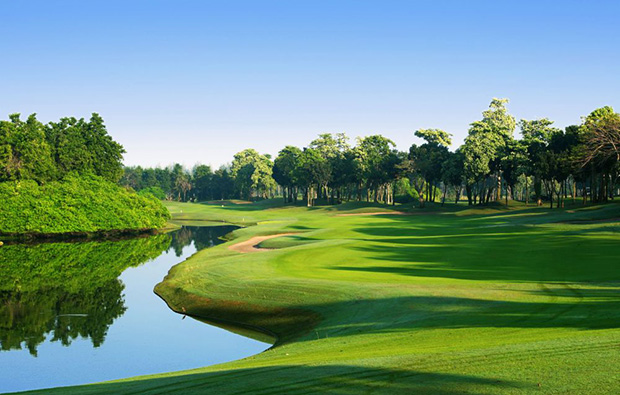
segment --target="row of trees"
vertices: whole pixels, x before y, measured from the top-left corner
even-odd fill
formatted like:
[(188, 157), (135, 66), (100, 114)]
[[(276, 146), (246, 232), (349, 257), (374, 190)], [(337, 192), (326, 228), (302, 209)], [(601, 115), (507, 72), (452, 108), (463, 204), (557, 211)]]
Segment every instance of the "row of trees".
[(470, 204), (487, 203), (491, 200), (500, 200), (501, 194), (505, 193), (505, 199), (515, 198), (520, 189), (520, 194), (527, 204), (531, 195), (539, 205), (545, 196), (552, 208), (554, 200), (559, 208), (567, 197), (581, 195), (583, 201), (600, 202), (613, 198), (620, 169), (618, 157), (620, 125), (620, 116), (610, 107), (604, 107), (594, 111), (583, 119), (582, 125), (572, 125), (562, 130), (553, 126), (553, 122), (545, 118), (536, 120), (522, 120), (518, 122), (522, 137), (519, 141), (513, 137), (517, 122), (506, 110), (507, 100), (494, 99), (489, 109), (483, 113), (483, 119), (471, 124), (465, 143), (455, 153), (462, 156), (463, 165), (462, 183), (465, 187)]
[(8, 121), (0, 120), (0, 182), (5, 181), (34, 180), (40, 184), (61, 179), (71, 172), (95, 174), (113, 182), (117, 182), (123, 173), (122, 159), (125, 152), (122, 146), (113, 140), (108, 134), (102, 118), (94, 112), (88, 121), (71, 117), (63, 118), (56, 122), (51, 122), (45, 125), (38, 121), (35, 114), (30, 115), (25, 121), (20, 119), (20, 114), (11, 114)]
[[(407, 153), (396, 151), (391, 141), (379, 135), (358, 139), (356, 147), (349, 147), (345, 134), (321, 135), (302, 150), (291, 146), (284, 147), (275, 160), (273, 173), (277, 183), (285, 188), (285, 201), (294, 201), (300, 190), (311, 205), (315, 196), (329, 198), (332, 202), (355, 198), (393, 203), (395, 193), (415, 196), (423, 207), (426, 201), (445, 201), (450, 194), (457, 203), (465, 193), (469, 204), (485, 204), (494, 201), (522, 198), (527, 204), (532, 197), (539, 206), (544, 198), (560, 207), (569, 195), (574, 199), (579, 195), (586, 201), (600, 202), (612, 199), (618, 188), (617, 184), (620, 171), (620, 116), (610, 107), (599, 108), (584, 118), (581, 125), (572, 125), (563, 130), (553, 127), (553, 122), (547, 119), (517, 121), (506, 109), (507, 99), (493, 99), (488, 109), (482, 113), (482, 119), (471, 124), (464, 144), (452, 153), (448, 148), (451, 144), (451, 135), (440, 129), (420, 129), (414, 133), (425, 142), (420, 145), (413, 144)], [(523, 138), (515, 139), (514, 133), (518, 124)]]
[(123, 176), (120, 181), (121, 185), (133, 188), (141, 193), (150, 193), (161, 199), (184, 201), (200, 201), (230, 199), (240, 196), (235, 189), (234, 180), (231, 176), (230, 167), (224, 166), (214, 171), (207, 165), (197, 165), (191, 170), (186, 169), (179, 163), (163, 168), (125, 167)]
[[(421, 207), (428, 201), (460, 200), (464, 194), (470, 204), (486, 204), (492, 201), (520, 199), (528, 203), (532, 200), (540, 205), (545, 200), (562, 207), (566, 198), (581, 196), (583, 201), (600, 202), (612, 198), (616, 192), (619, 172), (620, 116), (609, 107), (599, 108), (583, 119), (582, 124), (570, 126), (563, 130), (554, 127), (553, 122), (545, 118), (536, 120), (517, 120), (507, 112), (507, 99), (493, 99), (488, 109), (482, 113), (482, 119), (471, 124), (464, 144), (454, 151), (450, 151), (451, 135), (441, 129), (420, 129), (414, 134), (425, 142), (419, 145), (413, 143), (408, 152), (397, 151), (392, 141), (380, 135), (358, 138), (355, 145), (351, 145), (345, 134), (321, 134), (304, 148), (285, 146), (273, 161), (269, 155), (263, 155), (250, 148), (236, 154), (231, 164), (213, 172), (209, 166), (199, 165), (188, 171), (178, 164), (164, 169), (126, 168), (121, 182), (136, 189), (156, 192), (160, 198), (183, 200), (204, 200), (237, 198), (256, 199), (281, 195), (287, 203), (303, 198), (310, 207), (318, 200), (332, 204), (350, 200), (382, 202), (392, 204), (398, 200), (417, 199)], [(517, 140), (513, 134), (518, 126), (522, 137)]]

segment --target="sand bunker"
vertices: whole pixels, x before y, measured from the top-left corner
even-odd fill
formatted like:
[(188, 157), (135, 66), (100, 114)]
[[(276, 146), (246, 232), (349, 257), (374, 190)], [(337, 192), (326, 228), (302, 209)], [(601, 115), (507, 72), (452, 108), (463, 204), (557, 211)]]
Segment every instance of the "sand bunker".
[(271, 249), (265, 248), (261, 248), (257, 247), (260, 243), (266, 240), (278, 237), (299, 234), (297, 233), (281, 233), (283, 234), (278, 234), (263, 236), (256, 236), (249, 239), (245, 241), (234, 244), (228, 247), (228, 249), (238, 252), (243, 253), (251, 253), (268, 251)]

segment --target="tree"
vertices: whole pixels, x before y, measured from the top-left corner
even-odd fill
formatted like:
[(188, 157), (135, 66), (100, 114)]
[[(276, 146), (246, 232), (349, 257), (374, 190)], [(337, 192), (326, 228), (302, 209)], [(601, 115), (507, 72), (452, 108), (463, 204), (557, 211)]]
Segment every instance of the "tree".
[(295, 171), (299, 158), (302, 153), (301, 149), (293, 146), (287, 146), (279, 152), (278, 155), (274, 161), (273, 172), (273, 177), (278, 184), (285, 188), (284, 197), (284, 202), (287, 203), (296, 201), (297, 195), (295, 188), (298, 184)]
[(52, 154), (55, 164), (57, 178), (63, 178), (69, 173), (75, 171), (81, 174), (90, 173), (103, 177), (110, 181), (115, 182), (119, 181), (123, 173), (122, 159), (125, 152), (124, 148), (109, 136), (103, 120), (99, 114), (93, 113), (88, 123), (83, 118), (79, 119), (71, 117), (61, 118), (59, 122), (50, 122), (45, 127), (46, 138), (52, 149)]
[(273, 164), (269, 157), (260, 154), (253, 149), (246, 149), (234, 155), (234, 159), (231, 168), (231, 174), (237, 188), (241, 197), (250, 200), (254, 191), (261, 197), (267, 197), (269, 191), (275, 187), (275, 182), (272, 177), (273, 171)]
[(99, 114), (93, 113), (86, 127), (87, 133), (86, 145), (92, 154), (92, 167), (95, 174), (114, 182), (118, 181), (122, 174), (122, 164), (123, 154), (126, 152), (123, 147), (112, 139), (108, 134), (102, 118)]
[(442, 200), (442, 205), (444, 204), (446, 195), (447, 187), (452, 186), (455, 192), (455, 205), (459, 202), (461, 194), (464, 170), (464, 158), (461, 151), (457, 149), (456, 153), (448, 152), (448, 156), (442, 167), (442, 171), (441, 175), (444, 186), (444, 196)]
[(223, 166), (214, 172), (212, 181), (213, 185), (213, 194), (214, 198), (222, 200), (232, 198), (234, 195), (235, 184), (228, 167)]
[(592, 195), (596, 201), (606, 201), (609, 197), (613, 197), (613, 188), (617, 181), (620, 170), (620, 114), (614, 112), (613, 108), (607, 106), (595, 110), (585, 118), (582, 126), (583, 134), (583, 145), (580, 151), (580, 159), (581, 167), (589, 167), (591, 171), (590, 184)]
[(194, 192), (196, 199), (200, 201), (207, 200), (212, 198), (211, 185), (213, 174), (210, 166), (206, 165), (196, 165), (192, 171), (193, 187)]
[(315, 194), (318, 189), (327, 184), (330, 178), (330, 169), (329, 164), (325, 158), (323, 158), (317, 150), (310, 148), (305, 148), (299, 157), (298, 164), (295, 173), (295, 177), (306, 189), (306, 196), (308, 208), (314, 205)]
[[(333, 204), (335, 190), (343, 184), (344, 180), (342, 177), (338, 177), (333, 170), (343, 164), (342, 161), (344, 158), (344, 153), (350, 149), (348, 142), (348, 137), (343, 133), (338, 133), (334, 135), (327, 133), (325, 134), (320, 134), (318, 138), (314, 140), (310, 143), (309, 147), (316, 150), (327, 162), (330, 168), (330, 177), (323, 187), (318, 190), (319, 196), (326, 198), (330, 195)], [(331, 194), (329, 193), (331, 188)]]
[(191, 183), (190, 174), (184, 169), (182, 165), (177, 163), (172, 166), (171, 171), (172, 183), (173, 187), (172, 191), (176, 197), (177, 201), (187, 201), (187, 194), (191, 188)]
[(549, 159), (545, 157), (545, 152), (552, 135), (558, 132), (557, 128), (552, 127), (553, 122), (546, 118), (530, 121), (522, 119), (519, 123), (521, 131), (523, 144), (525, 145), (527, 158), (526, 173), (534, 177), (534, 188), (535, 198), (538, 205), (542, 204), (541, 196), (542, 192), (543, 169), (541, 163)]
[(393, 141), (380, 135), (371, 135), (358, 140), (358, 144), (356, 148), (358, 152), (359, 158), (363, 163), (362, 170), (366, 181), (367, 195), (367, 200), (370, 200), (370, 193), (373, 192), (374, 196), (374, 201), (377, 202), (379, 198), (379, 189), (385, 185), (390, 179), (389, 174), (386, 173), (384, 162), (392, 153), (392, 148), (396, 146)]
[(252, 182), (251, 186), (256, 192), (258, 196), (267, 199), (276, 186), (276, 182), (273, 178), (273, 163), (268, 155), (260, 155), (259, 160), (255, 163), (255, 167), (251, 177)]
[(53, 179), (54, 167), (51, 155), (51, 149), (45, 137), (44, 127), (36, 118), (36, 114), (31, 114), (25, 122), (20, 119), (20, 114), (12, 114), (9, 121), (0, 121), (0, 181), (17, 180), (34, 180), (40, 183)]
[(442, 168), (449, 156), (449, 152), (447, 147), (451, 144), (451, 135), (444, 131), (439, 129), (421, 129), (413, 133), (427, 142), (419, 146), (414, 144), (410, 147), (409, 154), (409, 158), (412, 162), (412, 170), (417, 173), (423, 180), (423, 187), (419, 180), (415, 183), (420, 188), (425, 187), (426, 191), (418, 190), (421, 208), (424, 206), (425, 196), (429, 200), (434, 201), (436, 197), (437, 182), (441, 181), (442, 177)]
[(515, 195), (515, 187), (518, 182), (520, 176), (526, 172), (527, 148), (523, 142), (514, 140), (509, 140), (503, 148), (501, 152), (501, 167), (503, 176), (506, 186), (506, 205), (508, 205), (508, 201), (509, 193), (514, 201)]
[(414, 133), (417, 137), (421, 138), (430, 144), (435, 144), (440, 146), (449, 147), (452, 143), (451, 134), (448, 133), (440, 129), (419, 129)]
[(501, 99), (493, 98), (488, 110), (484, 111), (482, 120), (473, 122), (470, 126), (469, 132), (462, 150), (465, 159), (464, 168), (468, 198), (470, 204), (475, 203), (479, 197), (479, 203), (488, 203), (495, 189), (496, 200), (500, 200), (501, 190), (501, 159), (500, 152), (513, 138), (513, 134), (516, 124), (515, 118), (507, 112), (506, 105), (509, 99)]

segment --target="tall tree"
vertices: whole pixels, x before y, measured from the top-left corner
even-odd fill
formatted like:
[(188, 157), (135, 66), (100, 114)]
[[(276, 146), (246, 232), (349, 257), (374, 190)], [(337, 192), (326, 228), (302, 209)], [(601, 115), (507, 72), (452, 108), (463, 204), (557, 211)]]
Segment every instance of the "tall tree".
[(261, 197), (267, 197), (268, 193), (275, 187), (275, 182), (272, 177), (273, 165), (269, 157), (260, 154), (253, 149), (246, 149), (234, 155), (234, 159), (231, 168), (231, 174), (241, 198), (251, 199), (254, 192)]
[(447, 147), (451, 144), (451, 135), (444, 131), (439, 129), (420, 129), (413, 134), (423, 139), (427, 142), (419, 146), (414, 144), (410, 147), (409, 154), (409, 158), (412, 162), (414, 172), (417, 172), (424, 181), (425, 191), (418, 191), (421, 206), (424, 206), (425, 196), (429, 201), (434, 201), (436, 197), (437, 183), (442, 180), (442, 168), (450, 155)]
[(36, 114), (30, 115), (26, 121), (22, 121), (19, 114), (12, 114), (9, 121), (0, 121), (0, 181), (30, 179), (34, 180), (40, 183), (53, 179), (54, 167), (51, 154), (51, 149), (45, 137), (44, 127), (36, 118)]
[(385, 171), (384, 161), (392, 154), (392, 150), (395, 145), (393, 141), (381, 135), (372, 135), (358, 139), (357, 149), (359, 153), (360, 160), (362, 160), (364, 165), (363, 168), (366, 182), (367, 196), (368, 201), (372, 191), (375, 201), (378, 201), (380, 188), (390, 181), (389, 175)]
[(330, 167), (328, 162), (317, 150), (310, 148), (305, 148), (299, 157), (298, 164), (295, 173), (295, 178), (306, 188), (306, 194), (305, 192), (308, 207), (313, 206), (316, 192), (317, 190), (326, 185), (330, 178)]
[(488, 203), (495, 190), (496, 201), (500, 199), (501, 189), (501, 151), (513, 138), (513, 134), (516, 124), (515, 118), (508, 113), (506, 106), (508, 99), (500, 99), (494, 98), (491, 102), (489, 109), (484, 111), (482, 120), (473, 122), (470, 126), (469, 132), (462, 150), (465, 157), (464, 169), (467, 185), (467, 191), (470, 204), (478, 198), (480, 203)]
[(553, 122), (546, 118), (529, 121), (522, 119), (519, 123), (522, 136), (522, 143), (525, 146), (528, 164), (525, 166), (527, 174), (533, 176), (534, 180), (534, 188), (535, 198), (538, 205), (542, 205), (542, 190), (543, 180), (547, 179), (547, 188), (549, 188), (550, 182), (548, 176), (552, 173), (553, 163), (553, 156), (548, 154), (547, 149), (553, 135), (561, 131), (553, 126)]
[(193, 184), (194, 182), (193, 190), (197, 200), (202, 201), (207, 200), (212, 198), (211, 184), (213, 175), (213, 173), (210, 166), (206, 165), (196, 165), (193, 169), (192, 174)]
[(101, 116), (97, 113), (93, 113), (87, 125), (87, 136), (86, 143), (88, 148), (92, 154), (92, 165), (95, 174), (114, 182), (119, 180), (123, 172), (122, 164), (123, 154), (126, 152), (122, 146), (113, 140), (109, 134)]
[(297, 163), (302, 152), (299, 148), (292, 146), (287, 146), (281, 150), (274, 161), (273, 172), (273, 177), (278, 184), (285, 188), (284, 199), (285, 203), (296, 201), (297, 195), (295, 188), (298, 184), (298, 180), (296, 178), (296, 169)]

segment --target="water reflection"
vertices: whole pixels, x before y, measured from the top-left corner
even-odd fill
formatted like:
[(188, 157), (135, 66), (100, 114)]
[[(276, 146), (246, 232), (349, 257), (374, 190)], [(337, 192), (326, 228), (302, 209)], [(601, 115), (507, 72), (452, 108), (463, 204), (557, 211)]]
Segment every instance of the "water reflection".
[(112, 280), (100, 287), (80, 290), (75, 293), (70, 293), (61, 288), (50, 288), (42, 289), (36, 292), (0, 292), (0, 299), (4, 302), (0, 309), (0, 341), (3, 351), (26, 348), (32, 356), (37, 356), (37, 346), (46, 340), (48, 333), (52, 342), (58, 341), (65, 346), (69, 346), (73, 340), (79, 337), (91, 339), (93, 347), (99, 347), (104, 341), (108, 328), (116, 318), (122, 315), (126, 310), (121, 293), (124, 287), (118, 280)]
[[(168, 234), (114, 241), (68, 242), (50, 242), (33, 245), (17, 244), (0, 246), (0, 350), (0, 392), (84, 383), (158, 372), (186, 369), (239, 358), (261, 351), (268, 346), (189, 319), (181, 321), (181, 316), (174, 313), (152, 292), (154, 285), (162, 280), (169, 268), (198, 250), (221, 243), (220, 237), (234, 230), (234, 226), (186, 227)], [(71, 365), (71, 370), (62, 368)]]
[(57, 341), (67, 347), (78, 337), (90, 339), (94, 347), (98, 347), (104, 342), (109, 326), (126, 311), (122, 294), (124, 286), (118, 278), (127, 267), (139, 265), (158, 256), (170, 246), (173, 237), (169, 235), (158, 235), (150, 237), (127, 240), (78, 243), (44, 243), (36, 245), (15, 244), (0, 247), (0, 262), (2, 266), (0, 277), (0, 348), (4, 351), (26, 347), (32, 356), (37, 356), (37, 346), (49, 337), (49, 341)]

